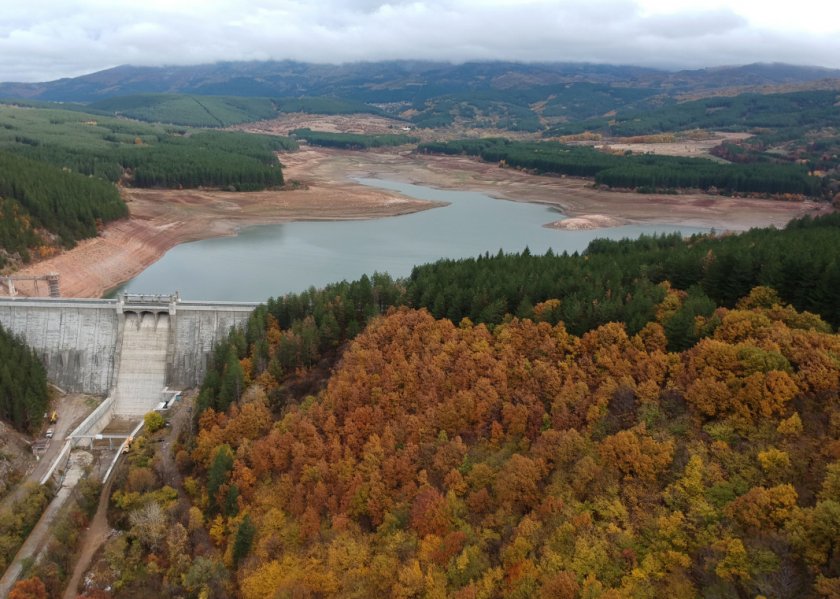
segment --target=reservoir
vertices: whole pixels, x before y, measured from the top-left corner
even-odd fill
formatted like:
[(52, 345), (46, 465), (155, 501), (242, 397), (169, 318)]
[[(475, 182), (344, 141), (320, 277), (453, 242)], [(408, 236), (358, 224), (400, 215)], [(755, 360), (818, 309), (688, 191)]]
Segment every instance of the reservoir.
[(255, 301), (340, 281), (357, 279), (364, 274), (386, 272), (395, 277), (408, 276), (413, 266), (447, 258), (474, 257), (484, 253), (517, 252), (528, 247), (533, 254), (544, 254), (550, 247), (555, 253), (583, 251), (594, 238), (635, 238), (643, 234), (681, 232), (688, 235), (707, 231), (699, 228), (662, 225), (627, 225), (608, 229), (573, 231), (550, 229), (542, 225), (563, 218), (558, 211), (546, 205), (495, 199), (483, 193), (438, 189), (378, 179), (356, 179), (361, 184), (394, 191), (416, 199), (449, 202), (447, 206), (401, 216), (362, 221), (317, 221), (255, 226), (244, 229), (235, 237), (216, 238), (181, 244), (133, 279), (110, 293), (171, 293), (178, 290), (184, 299)]

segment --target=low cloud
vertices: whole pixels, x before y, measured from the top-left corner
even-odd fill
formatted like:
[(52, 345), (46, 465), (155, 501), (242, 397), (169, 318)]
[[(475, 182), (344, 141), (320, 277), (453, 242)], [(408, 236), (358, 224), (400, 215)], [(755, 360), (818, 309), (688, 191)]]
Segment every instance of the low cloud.
[(251, 0), (162, 1), (115, 3), (102, 0), (30, 0), (24, 9), (6, 9), (0, 28), (0, 81), (41, 81), (87, 73), (122, 64), (149, 65), (192, 64), (222, 60), (286, 59), (332, 63), (388, 59), (560, 61), (584, 61), (675, 68), (691, 68), (762, 61), (820, 65), (840, 68), (840, 34), (803, 35), (799, 32), (754, 27), (746, 17), (727, 9), (692, 10), (665, 14), (647, 14), (632, 0), (564, 1), (389, 0), (327, 0), (323, 2)]

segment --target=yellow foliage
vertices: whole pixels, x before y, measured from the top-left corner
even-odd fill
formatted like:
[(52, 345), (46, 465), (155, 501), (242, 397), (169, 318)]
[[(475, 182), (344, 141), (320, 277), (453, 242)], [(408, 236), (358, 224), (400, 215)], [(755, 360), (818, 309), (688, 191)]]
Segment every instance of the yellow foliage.
[(397, 599), (407, 599), (420, 596), (424, 589), (425, 585), (425, 577), (423, 573), (418, 560), (414, 559), (409, 561), (406, 565), (401, 568), (398, 575), (398, 579), (393, 588), (393, 592), (392, 596)]
[(768, 475), (775, 476), (779, 476), (790, 467), (791, 463), (789, 455), (787, 452), (774, 448), (770, 448), (766, 450), (758, 452), (757, 456), (762, 468)]
[(733, 581), (738, 579), (743, 580), (749, 580), (749, 570), (748, 557), (745, 547), (740, 539), (730, 537), (717, 543), (715, 548), (724, 554), (715, 567), (715, 573), (724, 580)]
[(220, 515), (217, 515), (212, 522), (209, 531), (209, 535), (216, 545), (220, 547), (224, 542), (227, 535), (227, 529), (224, 518)]
[(683, 301), (686, 296), (685, 292), (672, 289), (667, 282), (660, 285), (666, 289), (666, 295), (657, 307), (655, 316), (658, 323), (666, 323), (682, 306)]
[(193, 532), (203, 527), (204, 525), (204, 518), (203, 514), (199, 508), (195, 506), (190, 506), (188, 514), (189, 519), (188, 523), (189, 531)]
[(737, 519), (743, 526), (764, 529), (780, 528), (794, 513), (798, 496), (792, 485), (785, 484), (768, 488), (762, 487), (754, 487), (727, 506), (725, 511), (728, 516)]
[(639, 433), (626, 429), (606, 438), (601, 442), (600, 453), (605, 464), (616, 469), (627, 478), (637, 477), (646, 481), (653, 481), (671, 462), (675, 446), (674, 441), (670, 439), (660, 442), (646, 435), (643, 430)]
[(801, 419), (798, 413), (794, 412), (790, 417), (781, 421), (776, 429), (780, 434), (788, 436), (793, 436), (801, 434), (803, 431), (803, 427)]
[(285, 555), (281, 561), (273, 560), (260, 566), (244, 578), (241, 585), (243, 599), (263, 599), (270, 597), (289, 595), (294, 596), (308, 596), (314, 594), (335, 594), (339, 588), (334, 575), (322, 566), (319, 560), (313, 559), (303, 559), (290, 555)]

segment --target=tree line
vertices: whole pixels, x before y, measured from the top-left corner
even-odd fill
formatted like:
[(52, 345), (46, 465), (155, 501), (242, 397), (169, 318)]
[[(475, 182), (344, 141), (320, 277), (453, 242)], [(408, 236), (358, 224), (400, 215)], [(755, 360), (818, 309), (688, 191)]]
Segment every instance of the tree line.
[(290, 135), (297, 138), (304, 139), (311, 145), (344, 149), (358, 150), (371, 148), (402, 145), (417, 142), (418, 138), (402, 134), (380, 134), (376, 135), (345, 133), (336, 133), (321, 131), (314, 131), (308, 128), (291, 130)]
[(42, 240), (36, 229), (44, 229), (58, 237), (61, 244), (68, 248), (78, 240), (96, 235), (98, 225), (127, 216), (127, 209), (115, 187), (106, 181), (63, 170), (4, 151), (0, 151), (0, 207), (4, 216), (0, 225), (0, 246), (11, 252), (22, 252)]
[(479, 157), (483, 160), (531, 170), (538, 173), (567, 175), (594, 178), (596, 183), (611, 187), (632, 188), (647, 191), (692, 188), (705, 190), (716, 189), (725, 193), (748, 192), (774, 194), (791, 193), (815, 196), (821, 194), (823, 182), (817, 177), (810, 176), (806, 166), (793, 164), (721, 164), (707, 159), (652, 155), (616, 155), (587, 147), (571, 146), (550, 142), (516, 142), (501, 138), (486, 138), (443, 142), (429, 142), (418, 145), (417, 152), (453, 155), (465, 154)]
[(243, 133), (207, 131), (183, 137), (168, 138), (152, 148), (135, 147), (124, 148), (117, 157), (121, 167), (131, 172), (130, 183), (138, 187), (230, 187), (238, 191), (251, 191), (280, 186), (284, 183), (281, 166), (274, 152), (295, 148), (297, 144), (284, 138)]
[[(407, 280), (394, 280), (385, 273), (271, 299), (254, 311), (244, 332), (234, 331), (229, 341), (217, 347), (198, 402), (197, 413), (208, 407), (223, 410), (236, 401), (248, 382), (239, 361), (247, 357), (254, 377), (261, 377), (275, 404), (283, 404), (289, 395), (278, 385), (301, 369), (308, 369), (358, 334), (372, 316), (384, 314), (390, 307), (406, 305), (426, 309), (436, 318), (445, 318), (457, 324), (464, 319), (489, 325), (501, 324), (511, 317), (542, 319), (552, 324), (563, 322), (569, 332), (578, 335), (610, 322), (623, 322), (629, 334), (637, 334), (654, 318), (672, 286), (685, 294), (665, 328), (669, 350), (684, 350), (712, 331), (695, 327), (697, 317), (709, 318), (718, 307), (732, 307), (756, 285), (775, 289), (781, 302), (821, 318), (831, 326), (840, 328), (840, 299), (835, 291), (840, 285), (840, 215), (794, 220), (784, 229), (755, 229), (741, 234), (721, 237), (698, 235), (685, 239), (676, 234), (618, 241), (595, 240), (584, 253), (534, 255), (529, 252), (480, 256), (472, 259), (444, 260), (414, 268)], [(278, 351), (268, 350), (273, 341)]]
[(45, 369), (39, 357), (21, 340), (8, 332), (0, 324), (0, 417), (10, 422), (17, 430), (32, 433), (39, 429), (43, 421), (43, 416), (48, 408), (49, 399)]

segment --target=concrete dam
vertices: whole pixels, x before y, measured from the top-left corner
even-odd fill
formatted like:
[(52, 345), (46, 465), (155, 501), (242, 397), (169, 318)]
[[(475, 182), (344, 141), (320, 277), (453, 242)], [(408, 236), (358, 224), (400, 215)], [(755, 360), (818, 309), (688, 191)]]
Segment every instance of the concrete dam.
[(127, 294), (115, 299), (96, 299), (0, 298), (0, 323), (7, 330), (24, 339), (43, 360), (50, 381), (64, 390), (111, 396), (114, 416), (140, 416), (153, 409), (161, 400), (164, 387), (181, 389), (199, 385), (205, 375), (214, 345), (227, 336), (232, 327), (243, 326), (257, 303), (183, 301), (176, 295), (135, 295)]

